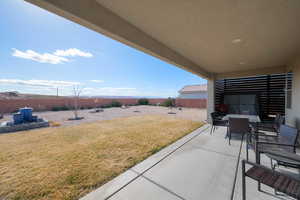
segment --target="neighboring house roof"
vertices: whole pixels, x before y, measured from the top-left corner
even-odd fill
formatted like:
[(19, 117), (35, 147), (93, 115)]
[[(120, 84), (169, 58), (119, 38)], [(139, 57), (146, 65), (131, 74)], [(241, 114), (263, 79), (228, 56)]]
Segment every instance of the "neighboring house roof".
[(179, 89), (179, 93), (192, 93), (203, 92), (207, 92), (207, 84), (201, 84), (197, 85), (188, 85), (184, 86), (180, 91)]

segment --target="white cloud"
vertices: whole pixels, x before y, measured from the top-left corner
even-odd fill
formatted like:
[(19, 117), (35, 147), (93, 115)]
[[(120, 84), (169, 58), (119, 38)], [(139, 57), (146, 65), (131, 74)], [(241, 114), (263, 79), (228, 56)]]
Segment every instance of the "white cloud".
[(69, 48), (71, 49), (63, 50), (56, 50), (54, 53), (54, 55), (58, 56), (69, 57), (73, 57), (78, 56), (83, 57), (87, 57), (89, 58), (94, 56), (89, 52), (85, 52), (80, 50), (76, 48)]
[(68, 87), (76, 85), (80, 85), (80, 82), (63, 81), (49, 80), (29, 80), (11, 79), (0, 79), (0, 84), (13, 85), (30, 86), (47, 87), (53, 88), (58, 87)]
[(32, 50), (21, 51), (17, 49), (13, 49), (14, 51), (12, 55), (20, 58), (32, 60), (43, 63), (58, 64), (66, 62), (70, 61), (69, 60), (69, 59), (55, 55), (47, 53), (41, 54), (36, 52)]
[(105, 81), (101, 80), (90, 80), (90, 82), (99, 83), (103, 83)]
[(20, 58), (32, 60), (42, 63), (59, 64), (71, 61), (65, 57), (73, 57), (77, 56), (89, 58), (94, 56), (91, 53), (82, 51), (78, 49), (74, 48), (70, 48), (72, 49), (62, 50), (57, 50), (53, 53), (39, 53), (32, 50), (21, 51), (17, 49), (13, 49), (12, 57), (13, 56), (18, 57)]

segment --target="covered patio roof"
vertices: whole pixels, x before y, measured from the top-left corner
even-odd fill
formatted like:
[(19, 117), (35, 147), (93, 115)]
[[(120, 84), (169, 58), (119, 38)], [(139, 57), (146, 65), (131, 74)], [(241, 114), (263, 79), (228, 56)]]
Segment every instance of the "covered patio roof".
[(300, 28), (299, 24), (300, 14), (300, 1), (292, 0), (261, 0), (243, 1), (193, 0), (189, 1), (175, 0), (167, 0), (163, 1), (155, 0), (148, 1), (142, 0), (76, 0), (66, 0), (62, 1), (54, 0), (25, 0), (57, 14), (119, 41), (133, 47), (206, 78), (220, 78), (285, 72), (288, 64), (293, 61), (298, 52), (300, 45)]

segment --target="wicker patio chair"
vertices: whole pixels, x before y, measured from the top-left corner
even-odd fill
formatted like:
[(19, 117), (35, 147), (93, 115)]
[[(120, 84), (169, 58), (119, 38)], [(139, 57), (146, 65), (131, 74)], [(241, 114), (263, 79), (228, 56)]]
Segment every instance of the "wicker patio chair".
[(227, 134), (229, 141), (229, 146), (230, 144), (231, 138), (233, 133), (236, 134), (242, 134), (242, 137), (246, 134), (250, 132), (249, 119), (247, 118), (229, 118), (228, 128), (227, 130)]
[(212, 126), (211, 129), (210, 134), (215, 131), (216, 127), (221, 126), (227, 126), (227, 121), (222, 120), (222, 115), (218, 115), (220, 114), (217, 112), (212, 112), (211, 115), (212, 122)]

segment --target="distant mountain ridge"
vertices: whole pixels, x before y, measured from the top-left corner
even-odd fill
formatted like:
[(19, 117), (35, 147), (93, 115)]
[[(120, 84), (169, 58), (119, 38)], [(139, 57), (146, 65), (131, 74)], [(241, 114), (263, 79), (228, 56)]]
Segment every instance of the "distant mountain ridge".
[[(29, 94), (21, 93), (17, 91), (9, 91), (5, 92), (0, 92), (0, 99), (29, 99), (48, 98), (69, 98), (73, 96), (63, 96), (49, 95), (33, 94)], [(135, 98), (133, 99), (142, 98), (164, 98), (164, 97), (146, 96), (111, 96), (99, 95), (97, 96), (80, 96), (80, 98), (103, 98), (110, 99), (108, 98), (119, 99), (128, 99)]]
[(7, 92), (0, 92), (0, 99), (19, 99), (36, 98), (57, 98), (57, 96), (52, 95), (48, 95), (32, 94), (26, 94), (20, 93), (17, 91), (9, 91)]

